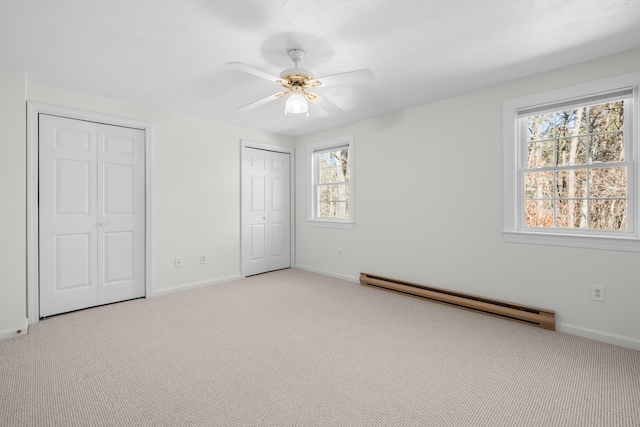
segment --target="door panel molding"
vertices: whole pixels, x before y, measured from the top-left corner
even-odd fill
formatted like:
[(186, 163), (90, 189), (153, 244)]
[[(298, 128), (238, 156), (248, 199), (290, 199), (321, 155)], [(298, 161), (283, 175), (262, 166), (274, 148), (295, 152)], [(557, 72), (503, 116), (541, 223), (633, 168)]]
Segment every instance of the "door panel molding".
[[(242, 278), (246, 277), (247, 273), (245, 264), (244, 247), (246, 229), (245, 224), (245, 214), (251, 207), (246, 205), (245, 198), (245, 156), (246, 152), (245, 148), (250, 148), (280, 153), (289, 154), (289, 188), (290, 240), (290, 265), (292, 268), (295, 264), (295, 167), (295, 149), (292, 147), (268, 144), (249, 140), (240, 139), (240, 173), (241, 179), (240, 186), (241, 192), (240, 196), (241, 202), (241, 243), (240, 248), (241, 272)], [(260, 165), (252, 165), (252, 167), (260, 167)]]
[[(147, 299), (153, 296), (151, 285), (152, 281), (152, 239), (151, 235), (152, 223), (152, 186), (151, 152), (152, 126), (150, 122), (124, 118), (80, 110), (54, 105), (32, 102), (27, 102), (27, 262), (27, 311), (28, 321), (30, 325), (38, 322), (40, 317), (39, 302), (39, 243), (38, 226), (39, 222), (38, 201), (38, 181), (39, 177), (38, 148), (39, 115), (43, 114), (98, 123), (99, 124), (138, 129), (144, 131), (144, 142), (145, 158), (144, 162), (145, 174), (144, 182), (145, 188), (145, 245), (145, 258), (144, 262), (145, 278), (145, 292)], [(109, 148), (117, 153), (126, 155), (126, 141), (114, 141)], [(74, 144), (77, 150), (82, 150), (82, 140), (79, 136)]]

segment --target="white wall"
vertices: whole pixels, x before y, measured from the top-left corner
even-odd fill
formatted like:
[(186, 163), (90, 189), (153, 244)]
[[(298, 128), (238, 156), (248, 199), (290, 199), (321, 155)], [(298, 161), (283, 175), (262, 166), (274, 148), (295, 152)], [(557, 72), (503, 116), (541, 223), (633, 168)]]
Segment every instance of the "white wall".
[[(0, 339), (14, 335), (17, 330), (26, 328), (26, 263), (25, 259), (26, 237), (26, 100), (143, 121), (152, 123), (152, 260), (152, 294), (158, 295), (205, 284), (240, 278), (240, 140), (244, 139), (293, 147), (294, 139), (215, 122), (30, 83), (26, 83), (22, 73), (0, 70), (0, 134), (3, 149), (0, 161), (2, 206), (0, 217)], [(184, 268), (174, 268), (174, 257), (183, 257)], [(200, 253), (207, 253), (209, 262), (204, 265), (199, 264)]]
[[(360, 271), (556, 310), (557, 329), (640, 349), (640, 279), (637, 268), (640, 254), (633, 253), (505, 243), (502, 236), (502, 104), (504, 100), (614, 75), (640, 70), (640, 50), (538, 76), (301, 138), (297, 142), (297, 267), (358, 281)], [(307, 225), (307, 177), (306, 144), (346, 134), (353, 134), (355, 143), (356, 225), (354, 230), (315, 228)], [(591, 284), (606, 285), (606, 303), (590, 301)], [(336, 256), (336, 248), (342, 248), (342, 259)]]
[(26, 244), (25, 236), (26, 224), (26, 151), (25, 140), (26, 136), (25, 95), (25, 74), (0, 68), (0, 145), (1, 149), (0, 158), (0, 339), (18, 335), (17, 330), (26, 331), (26, 260), (25, 256)]
[[(27, 100), (145, 121), (152, 122), (152, 265), (152, 293), (157, 295), (209, 283), (240, 278), (240, 138), (289, 146), (293, 146), (293, 139), (216, 122), (138, 106), (116, 101), (29, 83), (27, 87)], [(176, 257), (183, 257), (184, 267), (176, 269), (173, 262)], [(203, 265), (198, 262), (200, 253), (208, 254), (208, 263)]]

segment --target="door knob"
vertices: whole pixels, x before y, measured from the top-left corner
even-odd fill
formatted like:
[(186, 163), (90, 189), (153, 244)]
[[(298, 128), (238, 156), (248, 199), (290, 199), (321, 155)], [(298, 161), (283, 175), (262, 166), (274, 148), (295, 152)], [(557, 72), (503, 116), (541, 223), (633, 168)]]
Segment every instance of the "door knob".
[(107, 224), (107, 222), (103, 221), (98, 224), (101, 226), (106, 226)]

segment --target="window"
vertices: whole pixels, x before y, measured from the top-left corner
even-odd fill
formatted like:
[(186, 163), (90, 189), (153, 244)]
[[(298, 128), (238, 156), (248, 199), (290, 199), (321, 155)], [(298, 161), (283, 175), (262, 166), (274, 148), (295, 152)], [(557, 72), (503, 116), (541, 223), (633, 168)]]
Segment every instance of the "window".
[(308, 150), (308, 156), (311, 162), (310, 169), (310, 192), (309, 221), (314, 225), (323, 225), (341, 227), (352, 227), (354, 221), (353, 208), (354, 192), (352, 179), (353, 175), (353, 140), (351, 136), (347, 136), (326, 141), (310, 144)]
[(504, 108), (504, 234), (507, 241), (515, 242), (640, 251), (638, 223), (638, 108), (637, 88), (640, 81), (640, 72), (627, 75), (505, 102)]
[(624, 131), (625, 117), (629, 110), (628, 99), (615, 99), (611, 101), (592, 105), (580, 105), (562, 110), (522, 116), (518, 119), (521, 130), (519, 143), (527, 154), (526, 162), (523, 166), (524, 200), (524, 227), (559, 228), (627, 231), (627, 179), (630, 163), (626, 161), (629, 144), (624, 142), (629, 133)]

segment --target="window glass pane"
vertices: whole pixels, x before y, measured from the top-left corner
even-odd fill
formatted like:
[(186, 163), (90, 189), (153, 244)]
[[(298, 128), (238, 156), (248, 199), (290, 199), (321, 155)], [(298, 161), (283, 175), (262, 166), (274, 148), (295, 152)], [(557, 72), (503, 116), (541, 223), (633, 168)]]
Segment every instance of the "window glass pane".
[(556, 179), (557, 195), (558, 198), (582, 198), (586, 197), (587, 170), (583, 169), (578, 170), (566, 170), (558, 171)]
[(344, 219), (349, 217), (349, 206), (347, 202), (337, 201), (329, 201), (325, 202), (320, 202), (318, 216), (321, 218), (325, 218)]
[(341, 154), (341, 158), (343, 163), (348, 163), (349, 157), (349, 152), (348, 148), (342, 148), (344, 149), (340, 150)]
[(349, 178), (349, 169), (348, 165), (349, 155), (349, 149), (344, 149), (329, 151), (317, 154), (319, 157), (319, 164), (320, 168), (319, 173), (319, 177), (320, 183), (348, 182)]
[(348, 196), (349, 198), (348, 191), (348, 185), (342, 184), (343, 185), (338, 185), (338, 200), (341, 201), (348, 201)]
[(561, 138), (581, 135), (586, 133), (586, 107), (580, 107), (578, 108), (556, 112), (556, 129), (554, 137), (557, 138)]
[(554, 112), (549, 114), (545, 114), (527, 117), (527, 141), (535, 141), (553, 138), (554, 126)]
[(318, 189), (318, 201), (323, 201), (328, 199), (328, 191), (326, 186), (319, 186)]
[(330, 202), (319, 202), (318, 207), (318, 217), (323, 218), (330, 218), (331, 216), (331, 206)]
[(624, 108), (624, 101), (623, 100), (591, 106), (589, 108), (589, 131), (592, 133), (615, 131), (623, 130), (624, 120), (624, 116), (623, 112)]
[(340, 182), (340, 169), (339, 165), (334, 167), (328, 167), (320, 169), (320, 184)]
[(553, 182), (554, 171), (546, 171), (544, 172), (529, 172), (525, 173), (525, 194), (527, 199), (542, 198), (553, 198), (554, 195)]
[(336, 203), (337, 207), (337, 212), (338, 218), (348, 218), (348, 204), (345, 202), (338, 202)]
[(585, 199), (565, 200), (562, 199), (557, 201), (556, 226), (560, 228), (587, 228), (586, 208), (587, 204)]
[(527, 200), (525, 203), (525, 226), (534, 227), (553, 227), (554, 223), (553, 202), (552, 200)]
[(613, 168), (595, 168), (590, 170), (590, 196), (594, 198), (605, 198), (609, 197), (620, 198), (627, 198), (627, 172), (626, 167), (615, 167)]
[(319, 187), (319, 201), (334, 201), (338, 200), (338, 191), (339, 185), (327, 185)]
[(586, 148), (586, 137), (574, 137), (572, 138), (564, 138), (557, 141), (557, 166), (563, 166), (585, 164), (587, 163)]
[(627, 230), (627, 204), (625, 199), (615, 199), (613, 200), (591, 200), (589, 212), (590, 216), (590, 228), (606, 230)]
[(548, 166), (553, 166), (554, 150), (554, 145), (553, 140), (546, 140), (548, 141), (537, 142), (528, 144), (528, 168), (530, 169)]
[(320, 167), (326, 167), (330, 165), (330, 152), (325, 152), (317, 154), (319, 157)]
[(592, 162), (611, 162), (624, 161), (624, 137), (622, 132), (616, 132), (615, 133), (603, 134), (592, 136), (590, 140), (590, 157)]
[(348, 168), (349, 150), (345, 148), (335, 152), (335, 156), (336, 164), (339, 168), (338, 172), (339, 174), (339, 181), (344, 182), (348, 181)]

